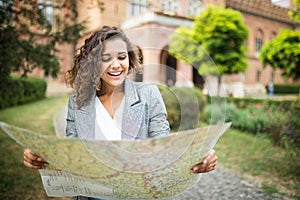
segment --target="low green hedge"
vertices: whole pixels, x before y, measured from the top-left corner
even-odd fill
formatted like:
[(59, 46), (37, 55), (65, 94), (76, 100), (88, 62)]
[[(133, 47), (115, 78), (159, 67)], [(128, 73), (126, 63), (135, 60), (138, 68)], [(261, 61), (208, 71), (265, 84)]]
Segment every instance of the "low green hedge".
[[(300, 89), (300, 85), (283, 84), (274, 84), (274, 93), (277, 94), (299, 94)], [(265, 87), (268, 92), (268, 85), (265, 86)]]
[(1, 83), (0, 98), (0, 109), (2, 109), (8, 107), (26, 103), (44, 98), (46, 93), (47, 84), (45, 80), (44, 79), (36, 78), (18, 77), (14, 76), (4, 83)]
[(291, 105), (293, 101), (291, 100), (281, 100), (267, 99), (263, 99), (245, 98), (241, 98), (227, 97), (226, 102), (227, 100), (227, 103), (235, 105), (238, 108), (246, 108), (250, 106), (257, 106), (262, 105), (260, 106), (275, 107), (284, 109), (288, 109)]
[(203, 94), (201, 90), (197, 88), (181, 87), (166, 87), (159, 85), (158, 86), (161, 93), (166, 106), (167, 111), (168, 115), (168, 119), (172, 131), (178, 131), (196, 128), (199, 127), (199, 123), (201, 119), (204, 109), (206, 102), (206, 98)]
[[(283, 141), (294, 144), (299, 147), (300, 147), (300, 104), (300, 100), (299, 98), (287, 104), (275, 104), (269, 103), (265, 101), (262, 103), (251, 104), (246, 107), (239, 107), (233, 103), (227, 104), (226, 109), (226, 122), (232, 122), (232, 127), (250, 133), (257, 135), (258, 134), (267, 134), (275, 145), (279, 146), (283, 146)], [(206, 106), (204, 114), (205, 122), (209, 123), (211, 119), (212, 111), (211, 105)]]

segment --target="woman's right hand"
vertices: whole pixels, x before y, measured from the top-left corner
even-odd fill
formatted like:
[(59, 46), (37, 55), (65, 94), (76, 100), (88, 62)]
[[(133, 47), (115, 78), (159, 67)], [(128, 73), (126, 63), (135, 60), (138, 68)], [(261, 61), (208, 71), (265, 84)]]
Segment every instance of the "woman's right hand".
[(23, 160), (23, 164), (27, 167), (33, 169), (45, 169), (47, 167), (48, 163), (41, 157), (35, 154), (29, 149), (25, 149), (24, 152)]

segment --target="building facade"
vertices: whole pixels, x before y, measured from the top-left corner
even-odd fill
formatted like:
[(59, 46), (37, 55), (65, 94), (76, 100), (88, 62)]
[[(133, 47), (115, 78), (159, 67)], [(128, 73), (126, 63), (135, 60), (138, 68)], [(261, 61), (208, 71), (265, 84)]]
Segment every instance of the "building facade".
[(109, 0), (84, 0), (78, 5), (79, 21), (83, 20), (87, 21), (87, 28), (83, 38), (75, 44), (69, 45), (65, 44), (61, 46), (62, 75), (71, 67), (75, 49), (79, 47), (90, 33), (98, 29), (104, 25), (117, 26), (122, 28), (133, 42), (140, 48), (143, 59), (143, 74), (138, 74), (138, 79), (140, 80), (170, 85), (186, 86), (199, 85), (203, 84), (203, 79), (198, 74), (196, 69), (190, 65), (176, 59), (168, 53), (168, 46), (170, 42), (170, 37), (179, 26), (192, 27), (193, 20), (194, 16), (198, 15), (208, 4), (221, 5), (240, 11), (244, 18), (244, 22), (249, 30), (249, 38), (246, 43), (248, 50), (248, 58), (249, 66), (245, 72), (233, 75), (223, 77), (223, 81), (228, 92), (235, 96), (244, 96), (245, 93), (265, 92), (264, 86), (271, 81), (275, 83), (293, 83), (292, 80), (282, 79), (280, 70), (274, 70), (270, 67), (263, 68), (261, 63), (258, 58), (259, 52), (263, 44), (277, 35), (282, 28), (289, 29), (296, 29), (295, 23), (289, 19), (288, 14), (291, 5), (289, 0), (274, 1), (268, 0), (178, 0)]

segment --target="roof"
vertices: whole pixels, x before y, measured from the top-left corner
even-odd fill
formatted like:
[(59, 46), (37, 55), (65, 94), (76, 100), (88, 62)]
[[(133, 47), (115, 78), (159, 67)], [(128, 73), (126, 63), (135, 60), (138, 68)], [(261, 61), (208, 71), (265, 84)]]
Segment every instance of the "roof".
[(291, 25), (292, 25), (296, 24), (290, 18), (288, 14), (290, 10), (290, 9), (276, 5), (271, 3), (271, 0), (225, 0), (226, 7), (229, 7), (240, 11), (243, 13), (247, 13), (267, 18), (272, 20), (276, 20), (280, 22), (287, 23)]

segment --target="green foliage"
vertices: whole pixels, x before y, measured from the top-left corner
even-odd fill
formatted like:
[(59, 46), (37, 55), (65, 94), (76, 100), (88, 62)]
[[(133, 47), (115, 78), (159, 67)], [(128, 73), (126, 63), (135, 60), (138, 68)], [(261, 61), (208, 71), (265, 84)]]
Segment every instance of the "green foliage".
[(203, 95), (201, 90), (197, 88), (177, 87), (174, 86), (169, 88), (161, 86), (158, 87), (161, 93), (166, 106), (167, 111), (168, 115), (168, 119), (172, 131), (178, 131), (196, 128), (199, 126), (200, 118), (202, 115), (206, 101), (205, 96)]
[(287, 135), (291, 142), (295, 144), (299, 147), (300, 147), (300, 98), (297, 98), (292, 104), (290, 109), (288, 110), (287, 115), (287, 116), (284, 128), (284, 134)]
[(227, 103), (235, 105), (238, 108), (244, 109), (245, 108), (253, 106), (256, 107), (274, 107), (279, 108), (283, 110), (285, 110), (289, 109), (292, 103), (292, 101), (290, 100), (283, 100), (267, 99), (263, 99), (245, 98), (238, 98), (228, 97), (227, 99)]
[[(33, 0), (27, 1), (4, 1), (0, 6), (0, 41), (1, 45), (0, 52), (0, 78), (2, 82), (9, 81), (10, 72), (15, 71), (20, 71), (25, 76), (38, 66), (44, 69), (46, 75), (56, 76), (58, 74), (60, 67), (58, 59), (55, 54), (57, 51), (56, 47), (58, 43), (71, 42), (80, 37), (80, 33), (84, 28), (82, 23), (76, 25), (77, 11), (77, 1), (61, 1), (52, 5), (44, 5), (40, 4)], [(46, 9), (50, 6), (53, 6), (53, 9), (58, 10), (70, 10), (70, 14), (59, 15), (63, 12), (54, 12), (53, 21), (48, 21), (44, 14)]]
[[(232, 127), (244, 131), (254, 134), (259, 134), (265, 132), (265, 126), (267, 119), (268, 118), (264, 115), (259, 114), (261, 113), (254, 113), (254, 111), (258, 111), (259, 110), (253, 108), (249, 109), (238, 109), (233, 105), (227, 105), (226, 110), (226, 117), (225, 121), (228, 122), (232, 122)], [(205, 121), (209, 123), (211, 119), (211, 116), (212, 108), (209, 104), (205, 109), (204, 115)]]
[(291, 78), (295, 80), (300, 79), (300, 31), (296, 30), (281, 30), (279, 34), (272, 40), (268, 41), (261, 50), (260, 54), (260, 58), (264, 66), (271, 65), (271, 67), (275, 69), (278, 68), (283, 70), (282, 76)]
[[(274, 84), (274, 93), (277, 94), (299, 94), (300, 90), (300, 85), (283, 84)], [(268, 85), (265, 86), (265, 87), (268, 92)]]
[(182, 59), (186, 62), (192, 64), (199, 69), (200, 75), (206, 75), (210, 74), (217, 75), (237, 73), (246, 69), (247, 65), (246, 58), (246, 50), (244, 44), (248, 36), (248, 31), (246, 27), (243, 23), (242, 16), (238, 11), (221, 7), (208, 6), (208, 8), (201, 12), (200, 16), (196, 17), (193, 28), (192, 29), (180, 28), (176, 30), (176, 34), (172, 36), (169, 48), (169, 52), (179, 59)]
[(0, 94), (0, 109), (8, 107), (33, 101), (41, 99), (45, 97), (46, 89), (47, 85), (44, 79), (34, 78), (16, 77), (14, 77), (8, 80), (5, 86), (1, 87)]
[[(261, 100), (253, 101), (250, 103), (244, 103), (248, 101), (241, 101), (237, 100), (233, 101), (234, 97), (233, 100), (229, 100), (229, 103), (226, 108), (226, 122), (232, 122), (232, 127), (239, 129), (239, 130), (251, 133), (255, 135), (262, 134), (267, 134), (275, 146), (285, 146), (291, 144), (298, 146), (300, 145), (300, 123), (299, 125), (300, 119), (300, 99), (294, 102), (288, 101)], [(204, 117), (205, 120), (208, 124), (211, 121), (212, 109), (211, 105), (209, 105), (205, 108)]]
[(296, 22), (300, 22), (300, 0), (294, 0), (295, 5), (295, 9), (291, 11), (289, 11), (289, 14), (290, 18)]

